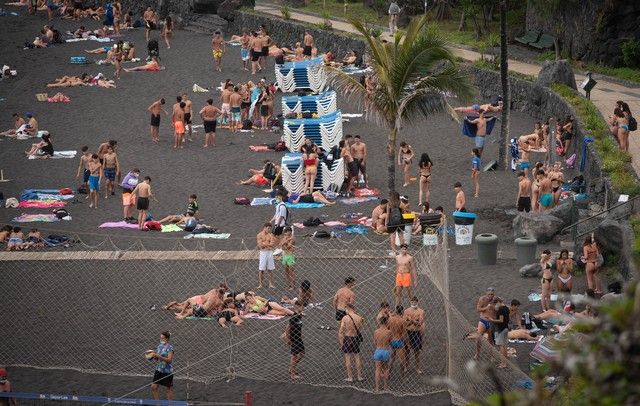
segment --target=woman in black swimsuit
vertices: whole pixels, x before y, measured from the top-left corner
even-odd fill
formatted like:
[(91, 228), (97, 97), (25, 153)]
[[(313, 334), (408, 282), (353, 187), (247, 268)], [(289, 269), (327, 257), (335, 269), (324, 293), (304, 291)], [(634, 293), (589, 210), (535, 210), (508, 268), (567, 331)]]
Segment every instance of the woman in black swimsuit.
[[(419, 204), (422, 204), (424, 202), (429, 202), (430, 195), (429, 186), (431, 181), (431, 177), (432, 161), (427, 153), (422, 153), (419, 163)], [(424, 201), (423, 198), (423, 193), (424, 195)]]
[(551, 254), (550, 250), (544, 250), (541, 256), (540, 263), (541, 268), (543, 273), (541, 281), (541, 300), (542, 312), (546, 311), (550, 309), (551, 300), (552, 284), (553, 276), (551, 262)]

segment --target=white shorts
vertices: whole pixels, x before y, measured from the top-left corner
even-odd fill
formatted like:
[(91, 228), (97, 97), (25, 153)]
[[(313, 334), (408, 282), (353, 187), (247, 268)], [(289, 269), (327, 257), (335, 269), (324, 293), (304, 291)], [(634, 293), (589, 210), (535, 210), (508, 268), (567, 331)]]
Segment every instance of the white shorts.
[(223, 114), (230, 114), (231, 110), (230, 104), (228, 103), (223, 103), (221, 107), (221, 110)]
[(271, 271), (275, 270), (275, 264), (274, 259), (273, 250), (260, 250), (259, 259), (259, 271)]

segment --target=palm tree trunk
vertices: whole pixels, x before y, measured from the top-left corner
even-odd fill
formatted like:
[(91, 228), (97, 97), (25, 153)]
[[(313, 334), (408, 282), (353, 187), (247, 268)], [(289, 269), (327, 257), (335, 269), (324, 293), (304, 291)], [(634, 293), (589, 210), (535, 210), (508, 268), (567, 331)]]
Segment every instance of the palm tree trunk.
[(395, 166), (396, 153), (397, 129), (393, 127), (390, 131), (388, 139), (388, 145), (387, 149), (388, 157), (387, 155), (388, 165), (388, 186), (389, 192), (395, 191), (395, 172), (396, 164)]
[(458, 31), (463, 31), (466, 27), (466, 15), (464, 11), (463, 11), (461, 15), (460, 23), (459, 24)]
[(500, 61), (500, 69), (503, 103), (503, 107), (501, 121), (501, 132), (499, 154), (498, 162), (503, 162), (505, 170), (510, 170), (508, 149), (509, 147), (509, 127), (510, 105), (510, 92), (508, 76), (508, 60), (507, 37), (507, 18), (508, 0), (500, 0), (500, 46), (501, 50)]

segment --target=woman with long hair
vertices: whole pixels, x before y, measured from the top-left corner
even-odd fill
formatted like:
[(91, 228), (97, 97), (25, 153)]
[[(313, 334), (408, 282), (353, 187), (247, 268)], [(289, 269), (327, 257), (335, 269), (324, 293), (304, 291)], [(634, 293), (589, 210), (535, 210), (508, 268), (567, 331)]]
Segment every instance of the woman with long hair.
[(164, 39), (168, 49), (172, 48), (171, 47), (170, 41), (171, 41), (173, 29), (173, 25), (172, 18), (168, 15), (165, 19), (164, 25), (162, 30), (161, 35)]
[(419, 205), (425, 202), (429, 202), (430, 196), (430, 192), (429, 188), (431, 181), (431, 172), (433, 164), (428, 154), (429, 153), (422, 153), (419, 163)]
[(585, 267), (587, 279), (587, 284), (589, 289), (595, 289), (596, 292), (602, 292), (601, 287), (601, 281), (597, 273), (597, 266), (599, 251), (597, 244), (592, 236), (588, 236), (583, 244), (583, 255), (582, 259), (585, 264)]

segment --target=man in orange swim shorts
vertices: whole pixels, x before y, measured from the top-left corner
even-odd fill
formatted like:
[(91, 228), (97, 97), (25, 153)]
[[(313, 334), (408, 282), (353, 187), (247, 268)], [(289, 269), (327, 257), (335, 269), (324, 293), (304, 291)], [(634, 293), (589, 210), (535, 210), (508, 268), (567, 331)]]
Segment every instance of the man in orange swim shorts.
[(403, 289), (407, 292), (407, 298), (409, 299), (413, 296), (412, 287), (417, 287), (416, 267), (414, 259), (408, 252), (408, 248), (407, 244), (400, 244), (400, 254), (396, 256), (396, 266), (395, 297), (395, 304), (397, 307), (400, 303)]
[(184, 114), (184, 110), (186, 103), (181, 101), (178, 106), (178, 108), (175, 108), (173, 114), (173, 121), (175, 136), (175, 141), (174, 148), (183, 148), (183, 144), (185, 131)]

